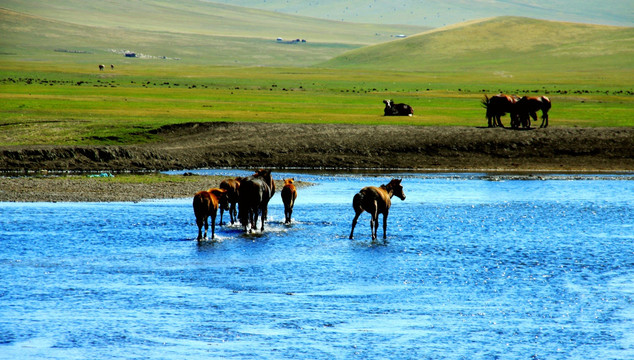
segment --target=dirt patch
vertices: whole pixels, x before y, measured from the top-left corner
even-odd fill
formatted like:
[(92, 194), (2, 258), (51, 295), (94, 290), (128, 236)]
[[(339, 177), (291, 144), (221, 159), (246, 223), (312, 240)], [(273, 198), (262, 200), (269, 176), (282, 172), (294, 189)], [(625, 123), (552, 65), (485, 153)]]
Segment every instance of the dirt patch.
[(375, 168), (464, 171), (532, 171), (537, 170), (560, 171), (634, 171), (634, 128), (558, 128), (520, 130), (461, 127), (367, 126), (320, 124), (296, 124), (234, 123), (217, 122), (213, 123), (193, 123), (167, 126), (151, 131), (163, 139), (159, 142), (143, 145), (116, 146), (0, 146), (0, 170), (34, 172), (42, 170), (57, 171), (142, 171), (225, 167), (236, 168), (253, 167), (318, 169), (323, 168), (352, 169), (371, 169)]

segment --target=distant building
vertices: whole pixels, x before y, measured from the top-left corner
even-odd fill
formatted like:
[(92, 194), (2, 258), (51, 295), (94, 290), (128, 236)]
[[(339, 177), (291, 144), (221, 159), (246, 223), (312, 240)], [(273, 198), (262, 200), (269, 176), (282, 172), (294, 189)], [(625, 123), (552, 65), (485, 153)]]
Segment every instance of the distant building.
[(132, 58), (136, 57), (136, 53), (132, 52), (127, 52), (123, 55), (126, 57), (130, 57)]

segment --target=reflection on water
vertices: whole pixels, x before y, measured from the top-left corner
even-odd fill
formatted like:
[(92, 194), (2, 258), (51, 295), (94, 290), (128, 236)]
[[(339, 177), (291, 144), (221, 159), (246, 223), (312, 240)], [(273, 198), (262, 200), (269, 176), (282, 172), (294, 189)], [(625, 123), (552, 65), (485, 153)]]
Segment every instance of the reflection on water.
[[(177, 359), (197, 357), (224, 358), (278, 358), (547, 359), (632, 358), (634, 351), (634, 253), (634, 188), (630, 179), (606, 176), (592, 180), (577, 176), (552, 177), (545, 180), (465, 174), (402, 174), (407, 201), (393, 199), (386, 244), (370, 242), (369, 214), (361, 216), (352, 241), (347, 239), (353, 214), (350, 200), (362, 186), (386, 183), (391, 176), (292, 174), (293, 178), (317, 184), (299, 190), (292, 226), (285, 226), (281, 200), (278, 193), (270, 204), (270, 221), (264, 233), (244, 235), (238, 226), (217, 228), (218, 241), (199, 243), (190, 199), (133, 203), (0, 203), (0, 358), (148, 358)], [(240, 172), (227, 170), (214, 172), (236, 177)], [(278, 179), (290, 174), (275, 174)]]

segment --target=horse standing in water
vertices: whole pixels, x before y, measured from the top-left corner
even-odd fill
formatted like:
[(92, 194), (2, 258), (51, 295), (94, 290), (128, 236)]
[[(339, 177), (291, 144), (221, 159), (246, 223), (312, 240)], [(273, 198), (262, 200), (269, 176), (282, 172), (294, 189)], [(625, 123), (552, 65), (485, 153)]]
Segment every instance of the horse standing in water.
[(241, 178), (238, 178), (232, 179), (226, 179), (220, 183), (219, 188), (227, 190), (226, 195), (228, 203), (228, 209), (221, 207), (220, 210), (220, 225), (223, 225), (223, 216), (224, 210), (228, 210), (230, 219), (231, 226), (237, 221), (237, 212), (236, 205), (238, 201), (240, 182)]
[(515, 110), (515, 104), (517, 100), (515, 97), (503, 94), (498, 94), (490, 97), (490, 98), (485, 95), (485, 99), (482, 100), (482, 104), (486, 109), (486, 117), (488, 121), (488, 127), (504, 127), (501, 121), (501, 117), (508, 113), (510, 114), (512, 128), (517, 122), (517, 114)]
[(551, 102), (549, 98), (545, 96), (535, 97), (529, 97), (525, 96), (517, 101), (516, 106), (521, 118), (530, 124), (529, 116), (534, 120), (532, 121), (537, 121), (537, 116), (536, 112), (540, 110), (542, 111), (542, 122), (539, 128), (546, 128), (548, 125), (549, 116), (548, 118), (548, 112), (551, 108)]
[(281, 192), (281, 196), (283, 201), (284, 206), (285, 218), (285, 224), (290, 224), (291, 220), (294, 203), (297, 197), (297, 191), (294, 185), (294, 178), (284, 179), (284, 186)]
[[(211, 239), (215, 239), (215, 223), (218, 207), (226, 206), (226, 190), (217, 188), (213, 188), (208, 190), (199, 192), (194, 196), (193, 203), (194, 212), (198, 229), (198, 235), (197, 240), (199, 241), (207, 237), (208, 226), (208, 218), (211, 217), (211, 226), (212, 230), (211, 235)], [(203, 235), (202, 230), (203, 224), (205, 230)]]
[(260, 169), (253, 175), (242, 179), (240, 183), (239, 196), (239, 214), (238, 216), (246, 232), (250, 222), (251, 229), (255, 231), (257, 222), (258, 215), (261, 215), (261, 231), (264, 231), (264, 224), (267, 218), (268, 204), (275, 192), (275, 185), (270, 170), (266, 170)]
[(387, 219), (391, 203), (391, 198), (395, 195), (402, 200), (406, 198), (401, 183), (402, 179), (393, 179), (386, 185), (381, 185), (379, 188), (371, 186), (365, 187), (353, 197), (353, 208), (355, 213), (349, 238), (353, 240), (353, 234), (358, 218), (366, 210), (371, 216), (371, 221), (372, 241), (376, 241), (378, 226), (378, 215), (383, 213), (383, 238), (385, 242), (386, 237)]

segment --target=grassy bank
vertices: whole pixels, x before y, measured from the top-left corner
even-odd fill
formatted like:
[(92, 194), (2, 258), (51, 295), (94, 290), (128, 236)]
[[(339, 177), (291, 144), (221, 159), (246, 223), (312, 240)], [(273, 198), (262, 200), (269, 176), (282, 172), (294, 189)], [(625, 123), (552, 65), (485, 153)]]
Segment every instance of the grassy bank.
[[(634, 125), (634, 96), (628, 79), (617, 79), (617, 74), (607, 73), (600, 77), (589, 74), (565, 73), (516, 74), (511, 80), (502, 74), (472, 73), (438, 73), (298, 68), (180, 66), (142, 65), (119, 66), (112, 70), (99, 71), (94, 65), (84, 67), (57, 63), (34, 64), (3, 61), (0, 65), (0, 145), (53, 144), (116, 144), (139, 143), (157, 140), (152, 131), (163, 125), (202, 121), (369, 124), (400, 124), (430, 126), (485, 126), (484, 111), (479, 104), (483, 95), (504, 92), (516, 94), (546, 94), (552, 99), (551, 126), (613, 127)], [(415, 117), (384, 118), (382, 100), (387, 98), (408, 103), (415, 108)], [(546, 77), (557, 80), (546, 85), (539, 79)]]

